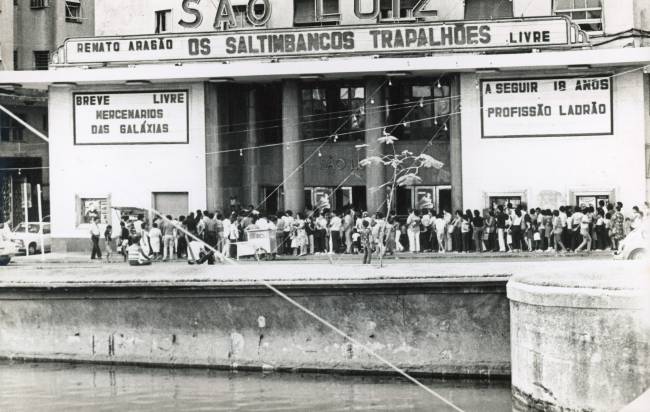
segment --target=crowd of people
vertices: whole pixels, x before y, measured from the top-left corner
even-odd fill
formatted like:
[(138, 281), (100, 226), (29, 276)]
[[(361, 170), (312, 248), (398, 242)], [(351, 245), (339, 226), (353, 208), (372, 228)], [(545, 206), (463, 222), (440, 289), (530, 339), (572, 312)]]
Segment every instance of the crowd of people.
[[(277, 248), (270, 254), (299, 256), (329, 254), (362, 254), (364, 263), (370, 263), (374, 254), (382, 256), (403, 252), (473, 253), (490, 252), (589, 252), (593, 250), (615, 250), (621, 240), (650, 214), (650, 207), (646, 201), (643, 211), (634, 205), (631, 215), (623, 215), (623, 203), (607, 204), (601, 200), (597, 206), (563, 206), (552, 210), (508, 204), (489, 209), (434, 213), (430, 209), (410, 210), (408, 216), (399, 218), (394, 212), (387, 216), (380, 212), (371, 215), (351, 208), (341, 212), (327, 209), (295, 213), (287, 211), (269, 215), (261, 213), (251, 206), (238, 212), (233, 210), (226, 218), (221, 212), (197, 211), (177, 218), (170, 216), (155, 218), (150, 226), (142, 214), (134, 220), (126, 216), (121, 220), (117, 243), (120, 252), (126, 260), (147, 264), (152, 261), (187, 258), (190, 263), (214, 262), (213, 249), (217, 251), (217, 256), (237, 257), (237, 242), (246, 241), (251, 230), (267, 230), (275, 237)], [(113, 243), (112, 228), (108, 226), (104, 234), (109, 254)], [(97, 231), (91, 229), (92, 237), (96, 237)]]

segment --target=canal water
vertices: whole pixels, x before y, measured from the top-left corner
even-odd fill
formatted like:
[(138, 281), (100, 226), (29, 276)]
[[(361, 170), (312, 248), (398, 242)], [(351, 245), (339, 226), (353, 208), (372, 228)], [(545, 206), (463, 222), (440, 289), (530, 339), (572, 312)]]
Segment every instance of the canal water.
[[(212, 370), (151, 368), (122, 366), (106, 366), (53, 363), (20, 363), (0, 362), (0, 411), (261, 411), (445, 411), (452, 410), (420, 388), (396, 378), (303, 374), (232, 373)], [(509, 382), (444, 381), (424, 380), (424, 383), (466, 411), (502, 412), (511, 410)]]

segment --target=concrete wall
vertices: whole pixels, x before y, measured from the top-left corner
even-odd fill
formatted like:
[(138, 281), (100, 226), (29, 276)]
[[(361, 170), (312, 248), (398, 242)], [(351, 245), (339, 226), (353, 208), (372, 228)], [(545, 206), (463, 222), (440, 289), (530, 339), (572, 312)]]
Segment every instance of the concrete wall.
[[(486, 197), (490, 195), (513, 194), (522, 194), (529, 206), (538, 206), (540, 195), (547, 191), (559, 192), (567, 204), (575, 203), (572, 194), (595, 192), (605, 193), (614, 192), (615, 200), (624, 202), (628, 211), (634, 204), (642, 203), (646, 195), (645, 166), (645, 146), (646, 136), (643, 126), (647, 120), (648, 105), (644, 105), (644, 76), (640, 70), (614, 78), (613, 89), (614, 135), (571, 137), (501, 138), (481, 139), (480, 91), (477, 87), (478, 76), (471, 74), (461, 74), (463, 162), (463, 199), (465, 208), (481, 208), (486, 206)], [(506, 73), (502, 78), (553, 77), (552, 73)], [(562, 73), (558, 77), (572, 74)], [(492, 80), (500, 76), (489, 76)]]
[(622, 277), (619, 273), (594, 273), (546, 274), (534, 276), (514, 276), (508, 283), (507, 290), (510, 301), (511, 325), (513, 406), (516, 411), (617, 411), (643, 393), (650, 383), (650, 323), (648, 318), (650, 285), (647, 279), (647, 263), (637, 266), (629, 266)]
[[(190, 131), (188, 144), (106, 145), (92, 145), (84, 146), (74, 145), (73, 134), (73, 110), (72, 93), (76, 91), (97, 91), (128, 90), (128, 87), (110, 86), (99, 86), (95, 88), (50, 88), (49, 122), (51, 142), (50, 146), (52, 231), (53, 238), (88, 238), (88, 225), (76, 226), (75, 198), (111, 197), (112, 206), (125, 206), (152, 207), (152, 192), (188, 192), (190, 210), (204, 209), (206, 204), (205, 134), (204, 117), (204, 95), (202, 83), (177, 84), (173, 87), (190, 89), (189, 110), (189, 125)], [(137, 90), (164, 90), (165, 86), (151, 87), (141, 86)]]
[[(0, 358), (50, 359), (98, 362), (136, 363), (260, 369), (264, 367), (287, 370), (390, 372), (389, 368), (264, 288), (253, 286), (221, 285), (215, 288), (206, 285), (157, 287), (126, 287), (108, 284), (83, 287), (57, 287), (51, 284), (43, 287), (13, 289), (6, 284), (0, 291)], [(470, 282), (418, 282), (407, 284), (372, 282), (354, 285), (310, 284), (283, 286), (283, 291), (380, 355), (411, 372), (427, 375), (488, 376), (509, 375), (509, 314), (503, 279)]]

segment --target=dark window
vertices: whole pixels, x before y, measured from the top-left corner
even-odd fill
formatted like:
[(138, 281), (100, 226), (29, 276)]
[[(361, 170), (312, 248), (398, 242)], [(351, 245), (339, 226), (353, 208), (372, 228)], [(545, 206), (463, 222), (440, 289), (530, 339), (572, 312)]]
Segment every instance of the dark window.
[(364, 138), (365, 118), (365, 88), (359, 85), (343, 85), (331, 83), (324, 85), (305, 87), (302, 91), (301, 129), (303, 138), (327, 137), (328, 135), (336, 133), (339, 140), (358, 140)]
[(37, 70), (48, 70), (49, 62), (49, 56), (50, 52), (48, 51), (35, 51), (33, 52), (34, 58), (34, 69)]
[(47, 0), (30, 0), (30, 8), (34, 9), (38, 9), (45, 8), (49, 6), (49, 1)]
[[(0, 112), (0, 141), (5, 142), (18, 142), (23, 141), (24, 135), (24, 126), (14, 119), (8, 115), (3, 112)], [(25, 116), (21, 114), (17, 114), (18, 117), (24, 120)]]
[(569, 17), (572, 21), (580, 26), (582, 30), (596, 32), (602, 31), (602, 0), (554, 0), (554, 13), (557, 15), (563, 15)]
[(336, 24), (340, 21), (339, 0), (294, 0), (294, 23), (296, 26), (321, 25), (327, 25)]
[(363, 132), (365, 127), (365, 87), (354, 86), (352, 87), (343, 87), (339, 88), (338, 103), (338, 109), (341, 113), (337, 116), (343, 130), (348, 134), (344, 135), (344, 139), (351, 140), (358, 140), (364, 138)]
[(19, 51), (15, 50), (13, 52), (13, 60), (14, 70), (19, 70), (18, 57), (18, 52)]
[(328, 111), (327, 96), (327, 92), (325, 88), (314, 87), (302, 89), (302, 114), (301, 123), (303, 138), (324, 137), (329, 133)]
[(513, 17), (513, 2), (509, 0), (465, 0), (465, 19), (470, 20), (493, 19)]
[(168, 31), (168, 22), (167, 18), (171, 12), (171, 10), (159, 10), (155, 12), (156, 23), (155, 32), (157, 34), (164, 33)]
[(79, 0), (65, 1), (65, 14), (66, 22), (82, 23), (81, 4)]
[(449, 117), (451, 109), (450, 87), (446, 79), (440, 81), (431, 79), (430, 80), (394, 82), (393, 86), (389, 88), (389, 108), (388, 131), (401, 140), (449, 140)]

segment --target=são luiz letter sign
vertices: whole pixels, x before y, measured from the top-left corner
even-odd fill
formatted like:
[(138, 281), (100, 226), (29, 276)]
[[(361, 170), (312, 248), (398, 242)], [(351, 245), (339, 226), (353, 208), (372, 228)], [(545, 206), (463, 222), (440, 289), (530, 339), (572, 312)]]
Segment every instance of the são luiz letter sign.
[(364, 55), (395, 53), (410, 53), (440, 51), (519, 48), (541, 48), (569, 46), (584, 40), (577, 29), (568, 19), (561, 17), (540, 18), (400, 24), (390, 24), (312, 28), (212, 32), (208, 33), (187, 33), (168, 35), (101, 37), (67, 40), (55, 63), (79, 64), (113, 62), (205, 60), (228, 60), (242, 58), (261, 58), (345, 55)]

